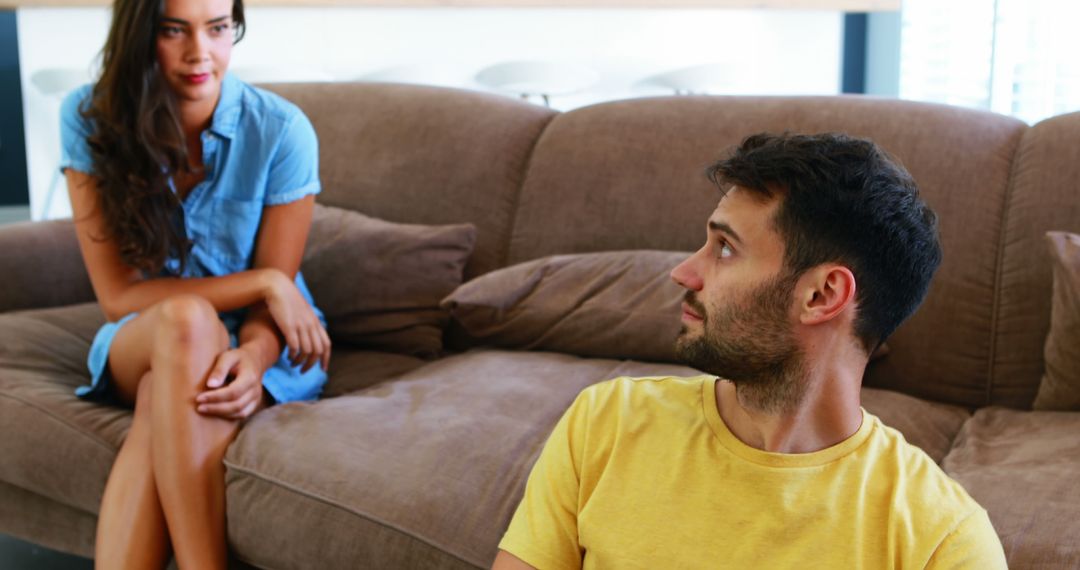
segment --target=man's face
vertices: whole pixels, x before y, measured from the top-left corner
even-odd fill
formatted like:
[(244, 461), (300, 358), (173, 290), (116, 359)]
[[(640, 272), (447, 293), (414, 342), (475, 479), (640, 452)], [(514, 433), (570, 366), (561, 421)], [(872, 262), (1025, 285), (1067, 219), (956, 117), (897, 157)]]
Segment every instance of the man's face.
[(798, 395), (802, 361), (800, 350), (795, 338), (792, 294), (798, 277), (788, 275), (783, 265), (784, 245), (772, 222), (779, 199), (764, 202), (749, 192), (735, 188), (722, 199), (708, 222), (707, 241), (702, 248), (672, 271), (672, 278), (687, 290), (683, 304), (682, 329), (676, 343), (677, 355), (691, 366), (731, 381), (738, 386), (755, 386), (769, 405), (780, 405)]

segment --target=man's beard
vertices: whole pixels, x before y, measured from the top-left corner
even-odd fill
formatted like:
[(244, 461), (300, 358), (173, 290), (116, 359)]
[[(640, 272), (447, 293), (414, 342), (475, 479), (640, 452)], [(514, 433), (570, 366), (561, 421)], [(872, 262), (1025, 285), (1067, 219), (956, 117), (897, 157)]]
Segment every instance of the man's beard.
[(688, 365), (733, 382), (741, 404), (756, 410), (769, 413), (780, 413), (794, 409), (801, 401), (805, 392), (805, 379), (804, 359), (796, 341), (788, 316), (792, 295), (798, 277), (785, 273), (757, 287), (738, 301), (709, 310), (688, 290), (684, 300), (703, 320), (701, 334), (692, 335), (685, 323), (676, 342), (676, 355)]

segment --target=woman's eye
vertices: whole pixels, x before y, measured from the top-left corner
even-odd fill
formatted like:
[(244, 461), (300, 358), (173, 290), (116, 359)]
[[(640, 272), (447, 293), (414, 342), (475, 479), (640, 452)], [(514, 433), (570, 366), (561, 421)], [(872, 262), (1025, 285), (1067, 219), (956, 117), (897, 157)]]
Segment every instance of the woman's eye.
[(211, 27), (211, 33), (215, 35), (219, 35), (223, 34), (230, 29), (231, 26), (228, 24), (218, 24)]
[(182, 33), (182, 29), (177, 26), (161, 26), (160, 33), (164, 36), (169, 37), (173, 37), (178, 36)]

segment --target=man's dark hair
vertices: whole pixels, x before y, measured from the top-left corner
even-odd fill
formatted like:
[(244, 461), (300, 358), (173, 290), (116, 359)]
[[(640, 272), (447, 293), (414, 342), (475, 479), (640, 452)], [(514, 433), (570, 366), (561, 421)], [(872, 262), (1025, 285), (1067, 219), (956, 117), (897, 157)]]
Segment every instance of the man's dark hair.
[(707, 176), (724, 191), (732, 184), (768, 200), (778, 194), (782, 200), (772, 223), (785, 243), (785, 269), (794, 276), (821, 264), (833, 262), (849, 267), (856, 279), (857, 314), (853, 331), (869, 353), (885, 340), (922, 302), (941, 259), (936, 214), (920, 199), (916, 183), (907, 171), (871, 141), (833, 133), (810, 135), (776, 135), (761, 133), (746, 138), (729, 156), (707, 169)]

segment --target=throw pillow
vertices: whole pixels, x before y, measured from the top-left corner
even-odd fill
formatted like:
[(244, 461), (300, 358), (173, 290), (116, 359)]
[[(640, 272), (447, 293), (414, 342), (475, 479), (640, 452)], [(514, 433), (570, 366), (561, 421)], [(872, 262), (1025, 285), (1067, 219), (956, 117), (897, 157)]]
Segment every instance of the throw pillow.
[[(591, 357), (624, 358), (663, 362), (678, 362), (674, 350), (674, 341), (681, 329), (680, 308), (685, 291), (670, 279), (671, 270), (692, 254), (683, 252), (637, 250), (549, 256), (490, 272), (464, 284), (443, 301), (442, 305), (475, 341), (500, 347), (529, 350), (546, 350)], [(888, 347), (883, 344), (871, 358), (887, 355)]]
[(369, 217), (354, 211), (316, 204), (301, 270), (316, 302), (326, 316), (329, 332), (334, 341), (362, 347), (427, 357), (437, 356), (442, 348), (442, 334), (450, 315), (438, 305), (440, 300), (460, 285), (464, 267), (476, 241), (476, 227), (470, 224), (432, 226), (394, 223)]
[(553, 351), (586, 356), (642, 359), (675, 362), (673, 342), (681, 327), (679, 316), (683, 290), (669, 279), (670, 270), (688, 257), (688, 253), (657, 251), (617, 251), (611, 252), (550, 256), (484, 274), (460, 287), (441, 303), (475, 340), (501, 347)]
[(1050, 329), (1044, 348), (1045, 371), (1033, 407), (1037, 410), (1080, 410), (1080, 235), (1061, 232), (1047, 232), (1046, 237), (1052, 258), (1053, 280)]

